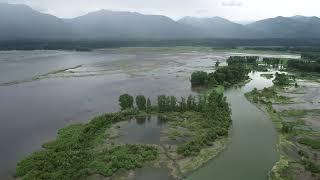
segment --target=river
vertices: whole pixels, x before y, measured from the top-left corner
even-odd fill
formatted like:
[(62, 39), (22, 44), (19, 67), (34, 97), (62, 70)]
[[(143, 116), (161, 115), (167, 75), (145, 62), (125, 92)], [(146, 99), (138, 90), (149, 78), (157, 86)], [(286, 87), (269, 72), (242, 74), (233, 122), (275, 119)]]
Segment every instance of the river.
[(193, 173), (188, 179), (195, 180), (201, 179), (202, 180), (210, 179), (225, 180), (268, 180), (267, 175), (275, 163), (279, 158), (279, 154), (276, 149), (276, 144), (278, 139), (276, 130), (273, 126), (272, 121), (261, 111), (257, 107), (246, 100), (244, 93), (253, 90), (255, 87), (259, 89), (272, 86), (272, 81), (265, 78), (260, 77), (260, 73), (250, 74), (252, 81), (241, 88), (234, 88), (227, 90), (225, 94), (227, 97), (229, 103), (231, 104), (233, 125), (230, 143), (225, 151), (221, 153), (218, 157), (212, 160), (203, 167)]

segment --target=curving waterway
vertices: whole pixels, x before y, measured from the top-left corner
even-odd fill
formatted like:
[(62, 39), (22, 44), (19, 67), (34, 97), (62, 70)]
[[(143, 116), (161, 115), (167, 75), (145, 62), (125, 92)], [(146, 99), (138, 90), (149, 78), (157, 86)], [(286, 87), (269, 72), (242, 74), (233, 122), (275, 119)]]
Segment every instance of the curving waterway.
[(270, 119), (260, 110), (257, 107), (246, 100), (244, 93), (251, 91), (255, 87), (259, 89), (272, 86), (272, 81), (264, 78), (260, 77), (260, 73), (250, 74), (252, 81), (241, 88), (235, 88), (228, 90), (225, 94), (228, 100), (231, 105), (232, 111), (233, 128), (230, 143), (225, 151), (220, 154), (219, 156), (212, 160), (203, 167), (191, 174), (191, 176), (187, 179), (194, 180), (211, 180), (215, 179), (220, 180), (264, 180), (268, 179), (267, 175), (273, 166), (279, 159), (279, 154), (276, 149), (277, 139), (278, 141), (277, 133)]

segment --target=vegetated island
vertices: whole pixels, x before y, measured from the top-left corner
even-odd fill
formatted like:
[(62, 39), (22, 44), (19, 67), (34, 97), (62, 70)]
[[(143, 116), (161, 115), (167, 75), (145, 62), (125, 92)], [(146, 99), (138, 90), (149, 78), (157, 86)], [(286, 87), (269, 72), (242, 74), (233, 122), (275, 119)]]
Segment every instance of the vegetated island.
[[(286, 71), (289, 73), (276, 73), (273, 82), (275, 86), (261, 90), (256, 89), (246, 94), (247, 99), (256, 105), (270, 116), (276, 127), (280, 135), (279, 141), (280, 159), (278, 163), (274, 166), (269, 175), (269, 179), (274, 180), (307, 179), (320, 179), (320, 163), (319, 159), (320, 147), (320, 118), (319, 95), (316, 90), (320, 88), (319, 80), (320, 74), (320, 57), (318, 52), (307, 53), (303, 52), (300, 60), (289, 60), (283, 65), (282, 71)], [(280, 62), (280, 59), (276, 60)]]
[[(192, 86), (203, 86), (207, 88), (206, 92), (201, 95), (178, 99), (178, 97), (162, 95), (158, 96), (156, 104), (152, 104), (149, 98), (142, 95), (134, 97), (128, 94), (124, 94), (119, 97), (120, 112), (104, 114), (94, 118), (87, 124), (75, 124), (59, 130), (58, 137), (54, 141), (44, 144), (42, 150), (35, 152), (31, 155), (17, 164), (16, 177), (23, 179), (80, 179), (93, 178), (97, 176), (112, 178), (133, 176), (135, 169), (144, 167), (169, 168), (173, 177), (178, 178), (184, 177), (187, 173), (196, 169), (215, 156), (224, 149), (232, 122), (231, 117), (231, 110), (223, 94), (223, 89), (247, 80), (249, 71), (247, 67), (239, 64), (221, 67), (217, 64), (215, 73), (193, 72), (191, 79)], [(123, 143), (119, 137), (120, 129), (131, 119), (150, 119), (150, 117), (156, 117), (165, 121), (169, 125), (161, 134), (162, 143)]]

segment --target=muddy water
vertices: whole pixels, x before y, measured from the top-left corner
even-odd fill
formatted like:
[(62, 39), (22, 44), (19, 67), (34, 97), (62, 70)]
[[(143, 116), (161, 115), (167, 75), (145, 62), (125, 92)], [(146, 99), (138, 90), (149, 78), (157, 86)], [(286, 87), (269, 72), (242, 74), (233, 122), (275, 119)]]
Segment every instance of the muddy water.
[[(9, 179), (14, 172), (15, 166), (18, 161), (41, 147), (43, 143), (54, 138), (58, 129), (72, 123), (85, 122), (92, 117), (105, 112), (118, 111), (118, 96), (124, 93), (129, 93), (133, 95), (143, 94), (150, 97), (154, 101), (157, 95), (163, 94), (179, 96), (186, 96), (193, 93), (190, 88), (189, 78), (192, 71), (197, 70), (211, 71), (216, 61), (224, 62), (227, 57), (234, 54), (227, 52), (215, 52), (211, 50), (196, 50), (180, 48), (126, 48), (113, 50), (99, 50), (92, 52), (42, 51), (0, 51), (0, 145), (1, 149), (0, 160), (0, 179)], [(67, 69), (78, 66), (80, 67), (61, 72), (60, 69)], [(7, 86), (2, 83), (13, 82), (13, 85)], [(235, 128), (237, 123), (241, 124), (242, 121), (235, 121)], [(38, 75), (42, 75), (41, 80), (37, 80)], [(296, 57), (291, 55), (287, 57)]]
[(188, 179), (193, 180), (210, 180), (214, 179), (221, 180), (233, 180), (237, 179), (250, 180), (267, 180), (267, 175), (275, 163), (279, 159), (279, 155), (276, 150), (277, 136), (276, 130), (274, 128), (270, 119), (262, 112), (246, 100), (244, 94), (256, 87), (259, 89), (266, 87), (272, 86), (271, 80), (260, 77), (260, 73), (250, 75), (253, 80), (248, 84), (241, 88), (228, 90), (225, 95), (227, 96), (228, 100), (231, 105), (232, 111), (233, 128), (231, 136), (231, 141), (226, 150), (219, 155), (219, 156), (208, 163), (202, 168), (192, 174)]

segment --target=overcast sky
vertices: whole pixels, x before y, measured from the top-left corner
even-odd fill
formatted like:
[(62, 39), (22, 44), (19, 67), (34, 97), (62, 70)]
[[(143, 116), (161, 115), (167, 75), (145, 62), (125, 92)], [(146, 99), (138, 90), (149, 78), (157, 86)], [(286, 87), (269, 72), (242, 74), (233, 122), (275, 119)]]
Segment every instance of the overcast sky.
[(0, 2), (15, 3), (26, 4), (39, 11), (64, 18), (70, 18), (85, 14), (89, 12), (104, 9), (124, 11), (130, 11), (139, 12), (145, 14), (159, 14), (168, 16), (174, 19), (180, 18), (184, 16), (191, 16), (204, 17), (219, 16), (236, 21), (251, 21), (278, 16), (291, 16), (295, 15), (316, 16), (320, 16), (320, 0), (0, 0)]

